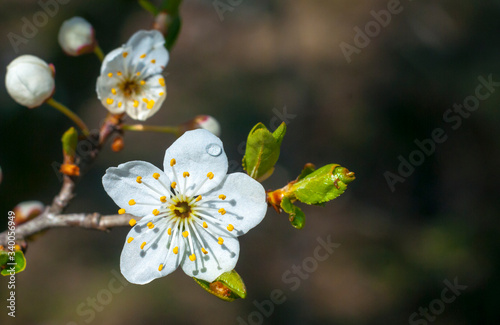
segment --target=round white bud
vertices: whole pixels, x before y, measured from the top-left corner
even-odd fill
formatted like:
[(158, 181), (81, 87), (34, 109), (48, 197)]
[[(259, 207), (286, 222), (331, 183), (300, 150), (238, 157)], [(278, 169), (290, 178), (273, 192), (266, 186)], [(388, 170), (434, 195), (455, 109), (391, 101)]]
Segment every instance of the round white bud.
[(220, 136), (221, 128), (219, 123), (214, 117), (207, 115), (200, 115), (195, 117), (194, 122), (196, 127), (205, 129), (209, 131), (213, 134), (217, 136)]
[(39, 106), (44, 103), (47, 99), (51, 98), (55, 88), (54, 73), (55, 72), (53, 66), (48, 64), (36, 56), (28, 55), (22, 55), (11, 62), (7, 67), (7, 71), (5, 79), (6, 89), (9, 94), (16, 102), (29, 108), (33, 108)]
[(58, 38), (59, 43), (65, 53), (72, 56), (76, 56), (94, 51), (96, 44), (93, 26), (87, 21), (80, 17), (74, 17), (63, 22), (59, 31)]

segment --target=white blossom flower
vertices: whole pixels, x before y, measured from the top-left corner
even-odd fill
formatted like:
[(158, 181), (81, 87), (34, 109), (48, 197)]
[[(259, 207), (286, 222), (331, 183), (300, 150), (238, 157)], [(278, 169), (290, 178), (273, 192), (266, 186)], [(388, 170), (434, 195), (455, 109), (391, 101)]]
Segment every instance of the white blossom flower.
[(101, 67), (101, 74), (98, 78), (96, 88), (98, 96), (104, 106), (113, 114), (120, 114), (125, 112), (134, 119), (144, 121), (158, 111), (166, 96), (166, 88), (164, 78), (161, 74), (169, 59), (169, 55), (164, 46), (165, 41), (163, 35), (156, 30), (150, 31), (141, 30), (135, 33), (125, 45), (112, 51), (105, 57)]
[(41, 105), (48, 99), (52, 97), (55, 87), (54, 75), (55, 73), (53, 66), (48, 64), (44, 61), (37, 57), (32, 55), (23, 55), (18, 57), (8, 65), (5, 80), (6, 87), (9, 94), (16, 102), (29, 108), (33, 108)]
[(81, 17), (74, 17), (63, 22), (59, 31), (58, 38), (59, 44), (67, 55), (77, 56), (86, 53), (92, 52), (97, 44), (96, 42), (94, 29), (88, 21)]
[(128, 234), (121, 256), (120, 267), (122, 273), (128, 281), (138, 284), (148, 283), (154, 279), (170, 274), (180, 265), (187, 275), (211, 282), (223, 273), (233, 270), (239, 255), (239, 244), (237, 237), (244, 234), (261, 222), (267, 210), (266, 195), (262, 185), (244, 173), (227, 174), (228, 162), (221, 140), (207, 130), (198, 129), (185, 133), (166, 150), (164, 161), (164, 171), (147, 162), (133, 161), (109, 168), (103, 178), (103, 184), (106, 191), (120, 208), (119, 214), (127, 213), (144, 217), (138, 221), (131, 219), (129, 224), (133, 227)]

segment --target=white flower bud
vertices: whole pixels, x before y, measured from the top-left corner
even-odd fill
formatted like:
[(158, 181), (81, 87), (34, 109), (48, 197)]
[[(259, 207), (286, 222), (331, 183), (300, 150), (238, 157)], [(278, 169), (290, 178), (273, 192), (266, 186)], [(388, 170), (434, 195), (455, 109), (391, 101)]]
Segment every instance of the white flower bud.
[(58, 40), (60, 45), (66, 54), (73, 56), (76, 56), (94, 51), (96, 43), (93, 26), (87, 21), (80, 17), (74, 17), (63, 22), (59, 31)]
[(195, 117), (194, 122), (196, 127), (208, 130), (209, 131), (213, 134), (217, 136), (221, 136), (220, 135), (221, 130), (219, 122), (213, 117), (208, 115), (200, 115)]
[(16, 218), (16, 224), (20, 224), (25, 222), (41, 214), (45, 207), (40, 201), (24, 201), (16, 205), (13, 210), (15, 214)]
[(36, 56), (28, 55), (22, 55), (14, 60), (8, 65), (5, 80), (6, 87), (9, 94), (16, 102), (29, 108), (33, 108), (39, 106), (52, 96), (55, 88), (54, 74), (55, 72), (53, 66), (48, 64)]

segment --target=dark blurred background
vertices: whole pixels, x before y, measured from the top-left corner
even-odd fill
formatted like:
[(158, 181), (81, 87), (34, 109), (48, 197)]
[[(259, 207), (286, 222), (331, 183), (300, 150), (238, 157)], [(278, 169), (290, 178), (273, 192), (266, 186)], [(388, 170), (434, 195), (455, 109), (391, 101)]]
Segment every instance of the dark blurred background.
[[(6, 307), (1, 307), (1, 324), (345, 324), (498, 324), (500, 228), (498, 224), (500, 88), (493, 85), (493, 92), (457, 126), (444, 120), (443, 114), (475, 93), (480, 76), (500, 81), (500, 1), (406, 1), (357, 1), (218, 1), (232, 7), (220, 17), (214, 6), (216, 1), (186, 0), (181, 8), (184, 25), (166, 70), (168, 96), (161, 111), (146, 122), (155, 125), (175, 125), (202, 113), (215, 116), (222, 126), (222, 137), (229, 160), (242, 160), (238, 146), (259, 120), (269, 127), (287, 112), (288, 130), (275, 174), (263, 184), (268, 188), (279, 188), (295, 177), (307, 161), (319, 165), (338, 163), (357, 173), (346, 194), (322, 207), (302, 206), (308, 220), (303, 230), (292, 229), (285, 216), (270, 210), (262, 224), (240, 239), (241, 253), (237, 268), (248, 288), (248, 298), (227, 304), (206, 293), (180, 270), (144, 286), (128, 285), (121, 292), (107, 295), (110, 283), (118, 287), (119, 258), (127, 229), (115, 229), (110, 233), (76, 229), (53, 229), (29, 244), (26, 270), (16, 277), (17, 318), (7, 317)], [(67, 57), (56, 43), (61, 22), (78, 14), (95, 26), (97, 38), (105, 53), (123, 44), (138, 29), (149, 29), (153, 19), (133, 1), (73, 1), (60, 5), (56, 14), (16, 53), (7, 37), (8, 33), (22, 34), (23, 18), (30, 20), (42, 9), (38, 1), (5, 0), (0, 3), (0, 69), (3, 77), (7, 64), (19, 54), (34, 54), (56, 65), (56, 99), (71, 107), (93, 128), (98, 128), (107, 113), (96, 98), (95, 83), (101, 64), (95, 56)], [(0, 188), (0, 218), (6, 223), (7, 212), (19, 202), (33, 199), (49, 204), (61, 185), (51, 164), (62, 161), (59, 137), (72, 123), (48, 105), (30, 110), (15, 103), (1, 86), (0, 93), (0, 162), (4, 175)], [(77, 189), (77, 195), (67, 211), (113, 213), (118, 209), (102, 188), (101, 178), (107, 167), (138, 158), (161, 166), (165, 149), (176, 139), (168, 134), (127, 133), (123, 152), (114, 153), (107, 146)], [(399, 157), (408, 160), (417, 147), (414, 140), (430, 139), (435, 128), (442, 128), (448, 138), (392, 190), (386, 181), (387, 172), (398, 175)], [(319, 238), (341, 244), (327, 260), (310, 265)], [(364, 30), (367, 23), (373, 36), (346, 60), (340, 44), (355, 46), (356, 26)], [(389, 8), (400, 10), (378, 32), (371, 13)], [(280, 290), (286, 298), (283, 303), (270, 305), (271, 296)], [(7, 298), (7, 278), (0, 279), (1, 301)], [(299, 277), (291, 274), (295, 265), (310, 269)], [(458, 290), (443, 290), (455, 282), (466, 287)]]

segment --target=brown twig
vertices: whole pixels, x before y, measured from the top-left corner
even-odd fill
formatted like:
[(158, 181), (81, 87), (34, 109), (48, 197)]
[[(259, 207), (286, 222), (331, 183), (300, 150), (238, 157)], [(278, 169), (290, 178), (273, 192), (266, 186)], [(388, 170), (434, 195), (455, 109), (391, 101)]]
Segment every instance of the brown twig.
[[(72, 227), (77, 227), (107, 231), (114, 227), (127, 226), (130, 219), (135, 217), (129, 214), (102, 215), (98, 213), (87, 214), (83, 213), (63, 214), (54, 215), (49, 212), (50, 208), (47, 208), (44, 213), (33, 219), (16, 227), (15, 232), (16, 241), (21, 240), (25, 240), (31, 236), (51, 228)], [(0, 244), (2, 245), (7, 246), (7, 232), (0, 233)]]
[[(75, 161), (80, 170), (80, 176), (73, 176), (63, 175), (63, 182), (60, 191), (54, 198), (51, 205), (46, 207), (45, 211), (38, 216), (24, 223), (17, 226), (15, 232), (16, 241), (20, 241), (24, 240), (28, 237), (47, 229), (57, 227), (80, 227), (104, 230), (117, 226), (122, 226), (126, 225), (131, 216), (126, 214), (122, 215), (102, 216), (96, 213), (92, 214), (79, 213), (81, 214), (61, 214), (74, 196), (74, 192), (77, 181), (79, 180), (94, 162), (103, 146), (110, 137), (115, 133), (121, 133), (120, 126), (123, 115), (113, 115), (109, 114), (102, 126), (98, 134), (90, 134), (86, 139), (92, 146), (91, 150), (82, 155), (77, 156)], [(7, 246), (7, 237), (8, 232), (5, 231), (0, 234), (0, 245)]]

